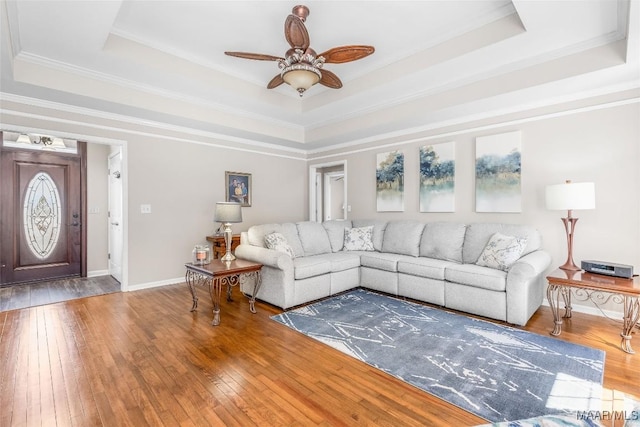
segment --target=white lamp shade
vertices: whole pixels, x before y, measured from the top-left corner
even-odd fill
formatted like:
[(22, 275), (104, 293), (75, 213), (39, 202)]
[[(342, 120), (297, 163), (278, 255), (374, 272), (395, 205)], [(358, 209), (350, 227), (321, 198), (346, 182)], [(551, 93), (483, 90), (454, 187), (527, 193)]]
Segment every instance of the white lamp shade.
[(229, 202), (217, 202), (216, 205), (214, 217), (214, 221), (224, 223), (237, 223), (242, 222), (242, 215), (241, 204), (237, 203)]
[(550, 210), (582, 210), (595, 208), (595, 187), (593, 182), (578, 183), (566, 182), (568, 183), (547, 186), (545, 194), (546, 204), (546, 208)]

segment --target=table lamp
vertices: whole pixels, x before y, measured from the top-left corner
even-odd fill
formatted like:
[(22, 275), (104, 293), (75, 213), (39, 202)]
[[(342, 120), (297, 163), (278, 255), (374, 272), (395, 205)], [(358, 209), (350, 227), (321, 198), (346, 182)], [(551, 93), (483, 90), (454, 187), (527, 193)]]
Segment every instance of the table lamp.
[(567, 238), (568, 253), (566, 262), (558, 268), (568, 271), (577, 271), (582, 270), (573, 262), (573, 242), (575, 227), (578, 218), (572, 217), (572, 210), (591, 209), (595, 209), (595, 190), (594, 183), (589, 182), (581, 183), (573, 183), (568, 179), (564, 184), (550, 185), (546, 187), (545, 197), (546, 203), (546, 208), (550, 210), (568, 210), (567, 218), (561, 218), (564, 224)]
[(232, 237), (231, 223), (238, 223), (242, 222), (242, 217), (241, 204), (230, 202), (216, 202), (214, 221), (223, 223), (224, 228), (223, 232), (225, 240), (226, 249), (226, 253), (221, 259), (221, 261), (232, 261), (237, 258), (231, 253)]

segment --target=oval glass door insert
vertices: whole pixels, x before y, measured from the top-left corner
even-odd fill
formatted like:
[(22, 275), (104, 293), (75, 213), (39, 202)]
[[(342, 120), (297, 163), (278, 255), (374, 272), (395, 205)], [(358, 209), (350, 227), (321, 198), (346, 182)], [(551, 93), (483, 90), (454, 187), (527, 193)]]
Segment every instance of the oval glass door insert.
[(52, 253), (56, 246), (60, 237), (61, 215), (61, 207), (60, 196), (56, 185), (50, 175), (45, 172), (39, 172), (30, 181), (25, 193), (24, 208), (24, 230), (29, 248), (35, 256), (44, 260)]

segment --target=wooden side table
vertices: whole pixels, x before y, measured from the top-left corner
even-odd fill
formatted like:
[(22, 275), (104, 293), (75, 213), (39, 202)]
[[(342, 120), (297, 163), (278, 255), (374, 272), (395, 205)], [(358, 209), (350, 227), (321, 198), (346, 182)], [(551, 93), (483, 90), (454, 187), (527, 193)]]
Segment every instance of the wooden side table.
[(195, 286), (207, 286), (212, 300), (213, 308), (213, 318), (212, 325), (216, 326), (220, 324), (220, 299), (221, 289), (223, 285), (227, 285), (227, 301), (232, 301), (231, 296), (232, 287), (238, 285), (241, 277), (254, 280), (254, 287), (251, 295), (246, 295), (249, 299), (250, 311), (255, 314), (255, 303), (256, 295), (260, 288), (261, 282), (260, 272), (263, 265), (245, 260), (237, 259), (229, 262), (225, 262), (218, 260), (212, 260), (209, 264), (203, 265), (195, 265), (192, 263), (185, 263), (186, 270), (185, 281), (191, 293), (193, 302), (191, 312), (196, 311), (198, 302)]
[[(211, 242), (212, 246), (213, 256), (214, 259), (220, 259), (226, 252), (226, 247), (225, 242), (224, 235), (214, 235), (212, 236), (207, 236), (206, 239), (207, 241)], [(240, 235), (238, 234), (232, 236), (232, 245), (231, 247), (233, 253), (236, 247), (240, 244)]]
[[(547, 289), (547, 298), (552, 310), (554, 318), (554, 328), (550, 335), (556, 336), (561, 335), (562, 319), (571, 317), (571, 308), (572, 291), (575, 297), (583, 301), (589, 300), (597, 306), (612, 301), (623, 305), (623, 323), (621, 335), (621, 350), (631, 354), (635, 353), (631, 346), (631, 336), (633, 329), (640, 319), (640, 277), (628, 279), (589, 273), (582, 271), (568, 271), (557, 269), (550, 274), (547, 278), (549, 285)], [(565, 314), (560, 316), (560, 297), (562, 297), (565, 308)]]

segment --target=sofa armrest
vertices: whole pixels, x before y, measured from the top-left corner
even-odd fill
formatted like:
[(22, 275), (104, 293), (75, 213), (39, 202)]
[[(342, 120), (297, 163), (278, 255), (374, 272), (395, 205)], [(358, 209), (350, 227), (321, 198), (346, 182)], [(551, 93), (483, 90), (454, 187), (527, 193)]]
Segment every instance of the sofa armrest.
[(282, 270), (293, 270), (293, 260), (288, 254), (274, 250), (246, 244), (241, 244), (235, 248), (235, 254), (237, 257), (259, 263), (264, 265)]
[(536, 276), (545, 272), (551, 262), (551, 256), (545, 251), (541, 250), (537, 250), (522, 257), (515, 263), (511, 267), (508, 272), (508, 281), (509, 278), (517, 280)]
[(518, 325), (525, 325), (533, 313), (539, 308), (543, 301), (546, 286), (545, 272), (551, 263), (551, 257), (545, 250), (537, 250), (522, 257), (510, 268), (507, 274), (506, 292), (507, 302), (507, 322)]

